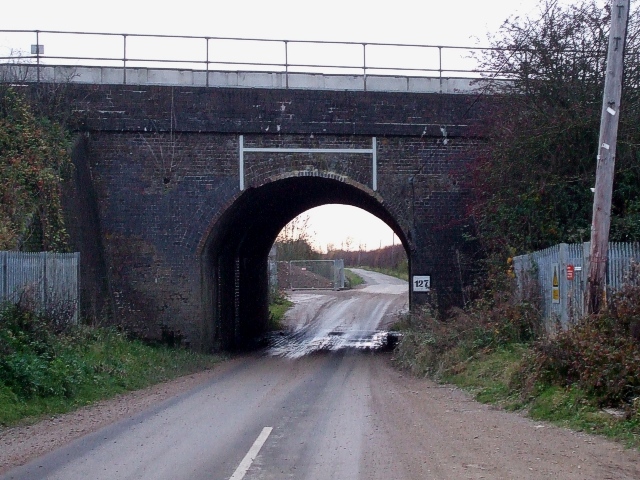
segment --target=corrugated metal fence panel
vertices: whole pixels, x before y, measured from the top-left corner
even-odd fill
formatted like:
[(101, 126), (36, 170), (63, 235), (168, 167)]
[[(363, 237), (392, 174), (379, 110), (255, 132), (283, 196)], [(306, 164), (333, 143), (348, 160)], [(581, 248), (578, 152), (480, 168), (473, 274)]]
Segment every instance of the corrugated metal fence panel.
[(44, 308), (49, 311), (56, 313), (58, 317), (64, 320), (68, 319), (75, 323), (78, 319), (78, 297), (77, 292), (79, 291), (78, 264), (79, 254), (70, 253), (64, 254), (56, 253), (54, 254), (47, 254), (45, 258), (45, 303)]
[(553, 279), (552, 264), (558, 263), (559, 251), (559, 246), (557, 245), (531, 254), (532, 258), (532, 263), (537, 271), (538, 283), (541, 289), (540, 293), (542, 302), (542, 309), (544, 313), (544, 318), (548, 320), (554, 320), (560, 317), (560, 305), (552, 303), (552, 292), (551, 287)]
[(619, 244), (615, 243), (610, 243), (608, 251), (607, 278), (607, 286), (611, 289), (615, 289), (618, 285), (620, 277), (624, 275), (624, 268), (621, 264), (625, 256), (623, 250)]
[[(567, 278), (567, 291), (566, 295), (567, 301), (567, 315), (569, 323), (574, 323), (584, 315), (585, 310), (584, 299), (586, 280), (586, 266), (584, 260), (584, 244), (569, 244), (567, 247), (567, 255), (566, 264), (574, 266), (574, 279), (570, 282)], [(566, 276), (566, 267), (564, 267), (564, 272)]]
[(6, 280), (7, 260), (7, 252), (3, 251), (0, 251), (0, 303), (3, 303), (7, 301), (7, 293), (6, 288), (7, 284)]
[(38, 310), (42, 309), (44, 305), (45, 294), (44, 289), (44, 269), (43, 256), (39, 253), (13, 252), (7, 252), (6, 286), (7, 290), (7, 300), (12, 303), (22, 302)]
[(43, 252), (38, 253), (2, 251), (0, 255), (0, 263), (2, 267), (0, 283), (0, 301), (13, 303), (22, 302), (39, 312), (48, 311), (65, 316), (64, 321), (78, 322), (79, 292), (80, 288), (79, 269), (80, 253), (68, 253), (67, 254)]
[(632, 261), (636, 262), (640, 261), (640, 243), (609, 243), (609, 258), (607, 272), (607, 285), (611, 291), (616, 291), (623, 285), (628, 278), (630, 271)]
[[(573, 323), (586, 314), (585, 303), (585, 296), (588, 277), (588, 270), (589, 242), (582, 244), (561, 244), (533, 253), (519, 256), (514, 258), (514, 269), (521, 298), (524, 293), (523, 287), (535, 277), (539, 290), (543, 317), (550, 327), (558, 321), (564, 328), (569, 323)], [(620, 289), (628, 278), (632, 262), (640, 262), (640, 243), (618, 243), (612, 242), (609, 246), (609, 256), (607, 272), (607, 285), (610, 292)], [(558, 264), (559, 274), (560, 303), (553, 303), (552, 297), (553, 275), (553, 264)], [(569, 280), (568, 269), (569, 264), (574, 268), (573, 280)]]
[(540, 290), (540, 287), (537, 276), (532, 275), (533, 270), (532, 259), (530, 255), (521, 255), (513, 258), (513, 272), (516, 280), (518, 301), (531, 301), (533, 296), (537, 297)]

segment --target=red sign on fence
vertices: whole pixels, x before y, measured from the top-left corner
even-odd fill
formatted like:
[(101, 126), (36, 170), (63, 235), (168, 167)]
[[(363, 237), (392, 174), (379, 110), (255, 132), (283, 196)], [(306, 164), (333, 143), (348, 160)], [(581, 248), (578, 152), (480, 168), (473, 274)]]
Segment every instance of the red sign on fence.
[(573, 265), (567, 265), (566, 276), (567, 274), (567, 280), (574, 280), (574, 275), (575, 269)]

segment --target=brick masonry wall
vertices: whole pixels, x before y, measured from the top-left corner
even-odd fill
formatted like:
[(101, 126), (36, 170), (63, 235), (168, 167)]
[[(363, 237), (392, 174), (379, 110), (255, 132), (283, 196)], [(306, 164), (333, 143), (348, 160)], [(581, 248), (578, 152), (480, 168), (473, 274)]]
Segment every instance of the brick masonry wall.
[[(395, 228), (409, 250), (412, 274), (431, 274), (442, 304), (455, 304), (459, 289), (454, 260), (462, 226), (461, 183), (469, 153), (477, 141), (472, 133), (488, 106), (476, 96), (399, 93), (205, 88), (69, 85), (67, 94), (74, 111), (72, 124), (87, 137), (81, 154), (89, 168), (96, 197), (106, 268), (110, 281), (117, 318), (145, 336), (158, 337), (162, 330), (177, 332), (196, 348), (208, 349), (214, 344), (225, 345), (224, 339), (215, 340), (214, 316), (204, 300), (204, 258), (216, 258), (216, 253), (206, 251), (221, 224), (216, 223), (243, 195), (239, 188), (239, 135), (244, 135), (245, 147), (371, 148), (371, 136), (377, 136), (378, 191), (373, 193), (371, 156), (360, 154), (245, 153), (245, 184), (251, 192), (286, 177), (313, 176), (337, 180), (335, 191), (322, 191), (323, 198), (358, 199), (358, 206), (371, 207)], [(412, 296), (413, 304), (429, 300), (423, 293)]]

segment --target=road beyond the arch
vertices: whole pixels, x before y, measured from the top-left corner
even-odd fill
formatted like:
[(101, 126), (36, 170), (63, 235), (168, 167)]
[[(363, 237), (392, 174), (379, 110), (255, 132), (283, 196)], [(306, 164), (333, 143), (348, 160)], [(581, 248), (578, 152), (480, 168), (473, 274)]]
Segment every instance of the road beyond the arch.
[(343, 349), (374, 350), (387, 346), (388, 336), (388, 329), (397, 319), (398, 314), (408, 311), (408, 282), (382, 274), (361, 269), (350, 269), (365, 280), (365, 284), (356, 289), (340, 291), (324, 290), (299, 290), (287, 294), (294, 305), (287, 313), (284, 321), (287, 331), (277, 332), (270, 337), (270, 347), (268, 351), (270, 355), (298, 358), (319, 351), (338, 351)]
[[(295, 348), (276, 354), (268, 350), (230, 360), (187, 383), (184, 378), (49, 421), (0, 433), (0, 472), (7, 472), (0, 479), (75, 479), (304, 480), (543, 479), (640, 479), (640, 454), (603, 439), (554, 427), (477, 403), (461, 390), (404, 374), (392, 367), (389, 353), (354, 347), (351, 341), (322, 342), (323, 332), (344, 332), (334, 337), (354, 338), (349, 331), (383, 328), (385, 324), (389, 295), (403, 296), (401, 287), (393, 287), (394, 280), (364, 272), (363, 276), (371, 282), (358, 292), (313, 293), (325, 299), (311, 300), (309, 291), (292, 295), (301, 300), (288, 318), (300, 334)], [(31, 448), (31, 455), (51, 449), (48, 444), (63, 446), (7, 473), (8, 467), (29, 458), (19, 454)], [(368, 324), (361, 318), (356, 298), (366, 298), (372, 309)], [(335, 317), (343, 300), (351, 306)], [(310, 343), (324, 348), (301, 348)], [(76, 439), (64, 445), (60, 438)], [(300, 308), (305, 303), (319, 308)]]

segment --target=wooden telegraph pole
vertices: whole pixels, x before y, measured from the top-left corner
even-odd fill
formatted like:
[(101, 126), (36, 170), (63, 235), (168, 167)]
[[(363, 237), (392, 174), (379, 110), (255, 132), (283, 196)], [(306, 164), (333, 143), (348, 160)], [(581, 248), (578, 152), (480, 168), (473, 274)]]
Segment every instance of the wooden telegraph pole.
[(599, 140), (591, 233), (590, 258), (587, 292), (587, 304), (589, 313), (597, 313), (604, 304), (606, 288), (606, 269), (608, 254), (608, 245), (616, 147), (624, 61), (624, 49), (630, 4), (630, 0), (611, 0), (611, 25), (609, 38)]

